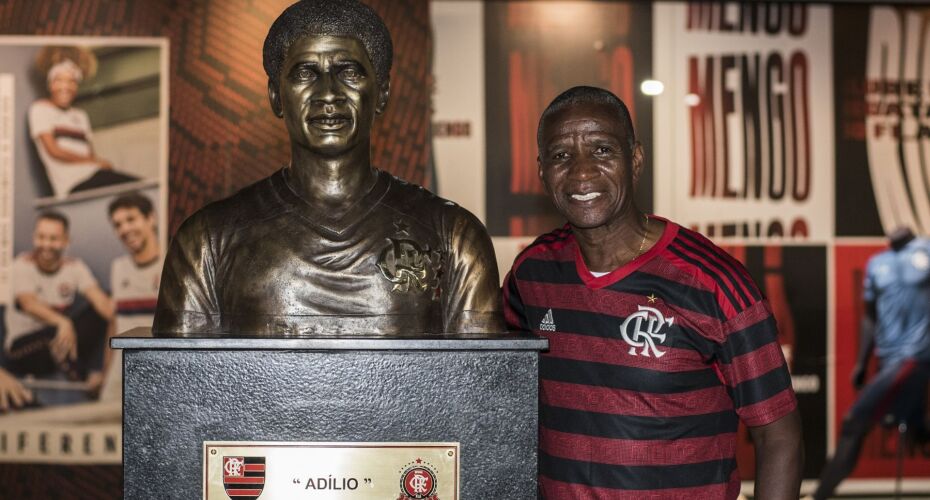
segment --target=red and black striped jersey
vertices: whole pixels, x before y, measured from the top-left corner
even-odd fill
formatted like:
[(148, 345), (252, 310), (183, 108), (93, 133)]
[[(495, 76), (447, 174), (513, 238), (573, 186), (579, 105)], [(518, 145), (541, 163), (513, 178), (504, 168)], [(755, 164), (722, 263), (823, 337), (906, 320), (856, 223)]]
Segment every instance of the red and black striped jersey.
[(703, 236), (657, 216), (651, 218), (665, 222), (664, 234), (652, 248), (626, 265), (598, 278), (588, 271), (570, 226), (543, 235), (519, 255), (504, 282), (505, 317), (510, 327), (536, 333), (549, 339), (550, 349), (540, 359), (540, 494), (548, 499), (620, 498), (737, 498), (740, 486), (736, 463), (736, 437), (740, 419), (751, 427), (771, 423), (794, 410), (797, 404), (769, 305), (742, 265)]

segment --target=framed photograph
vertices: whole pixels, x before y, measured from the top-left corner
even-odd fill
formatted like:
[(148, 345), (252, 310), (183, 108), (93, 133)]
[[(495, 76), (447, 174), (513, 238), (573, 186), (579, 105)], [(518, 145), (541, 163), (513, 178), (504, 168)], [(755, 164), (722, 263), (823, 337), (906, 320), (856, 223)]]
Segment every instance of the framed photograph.
[[(121, 361), (109, 350), (107, 338), (132, 327), (151, 325), (166, 239), (168, 148), (168, 40), (164, 38), (0, 36), (0, 193), (0, 290), (2, 315), (0, 368), (34, 392), (33, 407), (0, 415), (4, 432), (25, 433), (26, 446), (0, 448), (0, 461), (42, 463), (121, 463)], [(60, 342), (67, 335), (24, 303), (35, 299), (72, 321), (75, 343)], [(41, 435), (55, 431), (54, 446), (42, 445)], [(86, 435), (95, 446), (61, 445), (81, 442)], [(115, 318), (104, 317), (108, 306), (116, 310)]]

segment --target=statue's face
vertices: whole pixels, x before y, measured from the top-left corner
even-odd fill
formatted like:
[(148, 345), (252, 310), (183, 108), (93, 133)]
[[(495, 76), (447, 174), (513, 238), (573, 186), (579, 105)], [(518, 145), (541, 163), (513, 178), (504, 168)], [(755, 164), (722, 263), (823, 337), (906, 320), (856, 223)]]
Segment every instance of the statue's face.
[(273, 109), (278, 116), (283, 118), (292, 143), (302, 146), (318, 154), (329, 156), (342, 155), (358, 147), (368, 148), (374, 115), (382, 111), (387, 99), (387, 82), (379, 86), (374, 69), (362, 44), (354, 38), (330, 36), (308, 36), (298, 40), (291, 45), (283, 64), (277, 89), (269, 89)]

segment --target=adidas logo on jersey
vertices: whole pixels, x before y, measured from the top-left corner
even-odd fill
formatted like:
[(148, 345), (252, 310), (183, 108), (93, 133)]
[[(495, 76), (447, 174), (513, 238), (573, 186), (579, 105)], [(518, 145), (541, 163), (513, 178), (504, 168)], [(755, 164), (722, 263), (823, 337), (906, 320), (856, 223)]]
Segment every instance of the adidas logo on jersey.
[(548, 309), (548, 310), (541, 322), (539, 326), (539, 330), (544, 331), (550, 331), (554, 332), (556, 330), (556, 326), (554, 322), (553, 313), (552, 309)]

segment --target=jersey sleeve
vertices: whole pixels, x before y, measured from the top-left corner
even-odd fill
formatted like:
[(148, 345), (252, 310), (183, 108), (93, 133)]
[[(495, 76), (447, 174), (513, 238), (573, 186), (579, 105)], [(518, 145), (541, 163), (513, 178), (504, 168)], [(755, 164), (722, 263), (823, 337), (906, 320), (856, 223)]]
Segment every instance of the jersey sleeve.
[(52, 132), (54, 127), (53, 111), (48, 104), (42, 101), (35, 101), (29, 108), (28, 115), (28, 119), (30, 135), (33, 139), (37, 139), (40, 134)]
[(762, 298), (722, 324), (722, 341), (717, 345), (716, 360), (720, 374), (730, 393), (737, 413), (747, 426), (761, 426), (775, 421), (794, 410), (797, 404), (786, 362), (780, 345), (777, 340), (777, 326), (767, 300)]
[(525, 306), (517, 285), (517, 280), (515, 276), (516, 268), (513, 268), (507, 275), (504, 281), (503, 290), (503, 304), (504, 316), (508, 329), (513, 330), (525, 331), (529, 332), (531, 329), (526, 314)]
[(505, 329), (501, 313), (499, 278), (493, 246), (485, 228), (476, 217), (461, 207), (449, 206), (446, 213), (444, 224), (447, 235), (447, 253), (448, 263), (441, 278), (441, 295), (444, 333), (503, 333)]
[(221, 333), (221, 317), (215, 281), (215, 257), (206, 216), (201, 212), (188, 219), (179, 229), (166, 256), (164, 264), (152, 332), (157, 336), (176, 337)]
[(74, 278), (79, 291), (83, 292), (94, 286), (98, 286), (98, 282), (86, 264), (86, 263), (81, 260), (76, 260), (74, 270)]
[(20, 257), (15, 259), (14, 260), (11, 267), (11, 284), (13, 297), (19, 294), (33, 291), (34, 284), (32, 277), (32, 273), (30, 273), (28, 264)]

